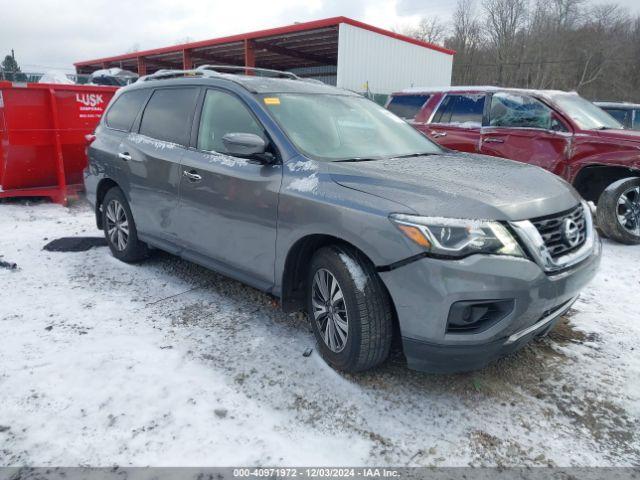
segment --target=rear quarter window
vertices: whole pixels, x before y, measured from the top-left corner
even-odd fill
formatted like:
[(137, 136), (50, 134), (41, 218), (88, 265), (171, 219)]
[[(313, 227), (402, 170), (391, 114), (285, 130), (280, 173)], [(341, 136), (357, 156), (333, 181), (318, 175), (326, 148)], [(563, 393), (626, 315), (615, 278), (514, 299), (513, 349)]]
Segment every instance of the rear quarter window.
[(155, 139), (188, 146), (194, 111), (199, 89), (195, 87), (187, 88), (171, 88), (159, 89), (155, 91), (147, 104), (141, 121), (139, 133)]
[(482, 123), (485, 101), (485, 94), (456, 94), (454, 95), (448, 95), (440, 104), (433, 118), (433, 123), (438, 123), (458, 125), (468, 127), (481, 127)]
[(413, 120), (431, 96), (427, 95), (399, 95), (391, 98), (391, 99), (387, 106), (387, 109), (399, 117), (408, 120)]
[(133, 123), (149, 94), (149, 90), (133, 90), (135, 91), (126, 92), (122, 94), (116, 99), (114, 104), (110, 107), (105, 117), (106, 125), (111, 128), (119, 130), (128, 131), (131, 127)]
[(636, 130), (640, 130), (640, 109), (636, 109), (635, 112), (633, 123), (633, 127), (632, 128)]

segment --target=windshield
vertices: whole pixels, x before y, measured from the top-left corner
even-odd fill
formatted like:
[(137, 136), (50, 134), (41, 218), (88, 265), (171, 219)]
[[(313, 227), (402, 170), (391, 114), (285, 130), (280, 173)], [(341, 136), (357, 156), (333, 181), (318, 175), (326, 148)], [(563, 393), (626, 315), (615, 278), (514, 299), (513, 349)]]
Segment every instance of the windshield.
[(264, 104), (294, 144), (304, 153), (314, 159), (327, 160), (376, 159), (419, 154), (433, 154), (443, 152), (439, 147), (398, 117), (371, 101), (361, 97), (341, 95), (297, 94), (270, 94), (262, 98)]
[(576, 94), (555, 94), (551, 96), (553, 100), (581, 129), (587, 130), (608, 129), (623, 129), (624, 127), (610, 115), (600, 108), (592, 103)]

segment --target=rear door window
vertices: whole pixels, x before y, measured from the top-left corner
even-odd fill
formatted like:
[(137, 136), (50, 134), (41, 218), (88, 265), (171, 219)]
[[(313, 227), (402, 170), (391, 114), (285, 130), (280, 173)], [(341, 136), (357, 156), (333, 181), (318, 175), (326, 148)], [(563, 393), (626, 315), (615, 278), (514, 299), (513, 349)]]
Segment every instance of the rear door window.
[(494, 93), (492, 97), (490, 116), (490, 126), (497, 127), (527, 128), (550, 129), (552, 121), (552, 110), (537, 99), (527, 95), (522, 95), (505, 92)]
[(400, 95), (392, 97), (392, 98), (387, 106), (387, 109), (396, 115), (406, 120), (413, 120), (431, 96), (428, 95)]
[(485, 100), (485, 94), (457, 94), (455, 95), (448, 95), (441, 103), (433, 119), (433, 123), (451, 124), (472, 127), (480, 127), (482, 124)]
[(135, 91), (126, 92), (118, 97), (115, 102), (109, 109), (105, 117), (106, 125), (111, 128), (119, 130), (127, 131), (132, 127), (133, 123), (149, 94), (149, 90), (133, 90)]
[(185, 88), (169, 88), (155, 90), (144, 111), (140, 126), (139, 133), (152, 138), (181, 145), (188, 145), (194, 111), (199, 89), (194, 87)]
[(266, 140), (265, 132), (248, 108), (240, 99), (233, 95), (219, 90), (208, 90), (204, 100), (198, 134), (197, 148), (201, 150), (228, 153), (222, 138), (229, 133), (249, 133), (257, 135)]

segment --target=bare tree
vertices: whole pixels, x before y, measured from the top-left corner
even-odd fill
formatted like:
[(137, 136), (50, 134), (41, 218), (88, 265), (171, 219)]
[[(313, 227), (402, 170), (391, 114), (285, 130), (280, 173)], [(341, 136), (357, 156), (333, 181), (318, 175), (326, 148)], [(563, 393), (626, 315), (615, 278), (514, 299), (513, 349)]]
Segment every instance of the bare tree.
[(438, 44), (442, 44), (446, 38), (448, 27), (446, 23), (441, 20), (438, 16), (433, 16), (429, 17), (423, 17), (416, 28), (409, 34), (413, 37), (430, 43)]
[(460, 83), (465, 83), (478, 81), (472, 70), (472, 66), (478, 54), (482, 40), (481, 26), (476, 14), (474, 0), (459, 0), (453, 15), (452, 36), (445, 44), (456, 51), (457, 62), (454, 65), (454, 76), (460, 79)]
[[(446, 30), (444, 45), (456, 51), (453, 69), (453, 84), (465, 85), (483, 83), (517, 87), (577, 90), (588, 98), (604, 100), (626, 100), (640, 102), (640, 15), (633, 16), (626, 10), (615, 4), (602, 4), (592, 0), (480, 0), (479, 10), (472, 0), (459, 0), (447, 30), (439, 27), (435, 31)], [(422, 23), (427, 26), (442, 24), (429, 18)]]
[(552, 14), (555, 19), (558, 26), (565, 28), (574, 28), (580, 17), (580, 7), (584, 4), (584, 0), (552, 0), (550, 5)]
[(580, 90), (602, 78), (606, 70), (619, 61), (619, 40), (629, 28), (629, 18), (617, 5), (609, 4), (605, 5), (597, 5), (592, 8), (585, 24), (578, 30), (579, 40), (576, 54), (578, 67), (576, 72), (575, 89)]
[(504, 67), (509, 65), (516, 60), (516, 54), (520, 48), (518, 35), (524, 26), (527, 12), (527, 4), (526, 0), (483, 0), (483, 7), (486, 17), (485, 27), (486, 33), (492, 44), (495, 51), (497, 66), (497, 83), (501, 84), (511, 79), (505, 73)]

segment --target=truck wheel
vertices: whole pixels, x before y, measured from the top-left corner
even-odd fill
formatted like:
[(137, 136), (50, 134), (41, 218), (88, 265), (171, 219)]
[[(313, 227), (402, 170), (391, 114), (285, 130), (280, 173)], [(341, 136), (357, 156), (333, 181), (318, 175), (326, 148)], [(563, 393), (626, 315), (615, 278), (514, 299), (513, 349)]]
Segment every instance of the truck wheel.
[(349, 372), (363, 371), (379, 364), (388, 357), (392, 338), (393, 313), (389, 296), (385, 288), (370, 262), (355, 250), (347, 247), (339, 246), (324, 247), (316, 252), (312, 259), (307, 281), (308, 289), (308, 313), (321, 355), (334, 368)]
[(131, 211), (127, 201), (121, 189), (117, 187), (113, 187), (106, 194), (103, 201), (102, 208), (103, 221), (102, 223), (106, 240), (113, 255), (120, 260), (129, 263), (139, 261), (147, 257), (148, 253), (148, 248), (146, 244), (138, 240), (137, 231)]
[(596, 215), (598, 225), (605, 235), (612, 239), (625, 244), (640, 244), (640, 177), (620, 179), (608, 186), (599, 198)]

